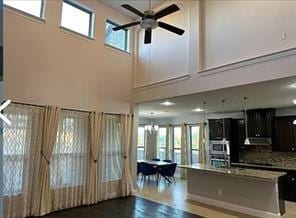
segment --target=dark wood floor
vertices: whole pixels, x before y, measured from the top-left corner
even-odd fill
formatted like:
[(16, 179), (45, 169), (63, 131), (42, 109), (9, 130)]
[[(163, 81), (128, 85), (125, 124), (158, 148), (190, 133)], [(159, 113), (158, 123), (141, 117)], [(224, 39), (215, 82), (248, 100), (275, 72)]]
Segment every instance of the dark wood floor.
[(130, 197), (126, 198), (123, 198), (105, 201), (91, 206), (84, 206), (51, 213), (41, 218), (129, 218), (133, 217), (138, 218), (175, 218), (193, 218), (201, 217), (196, 215), (179, 210), (165, 205), (156, 203), (139, 197)]

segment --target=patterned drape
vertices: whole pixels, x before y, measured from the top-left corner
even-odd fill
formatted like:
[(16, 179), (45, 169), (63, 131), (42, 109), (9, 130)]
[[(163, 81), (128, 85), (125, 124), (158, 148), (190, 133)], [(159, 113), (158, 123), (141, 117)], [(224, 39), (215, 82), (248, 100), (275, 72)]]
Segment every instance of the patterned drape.
[(89, 113), (66, 110), (62, 110), (60, 116), (58, 130), (50, 165), (50, 182), (52, 201), (51, 211), (77, 206), (83, 204), (84, 189), (83, 188), (86, 184), (86, 171), (88, 155), (87, 156), (88, 134), (88, 125)]
[(3, 213), (4, 217), (22, 217), (34, 215), (34, 211), (35, 207), (34, 200), (36, 197), (37, 191), (38, 173), (40, 161), (40, 152), (42, 140), (42, 133), (44, 117), (44, 107), (38, 107), (19, 105), (12, 103), (5, 109), (4, 113), (11, 121), (12, 125), (3, 124), (3, 205)]

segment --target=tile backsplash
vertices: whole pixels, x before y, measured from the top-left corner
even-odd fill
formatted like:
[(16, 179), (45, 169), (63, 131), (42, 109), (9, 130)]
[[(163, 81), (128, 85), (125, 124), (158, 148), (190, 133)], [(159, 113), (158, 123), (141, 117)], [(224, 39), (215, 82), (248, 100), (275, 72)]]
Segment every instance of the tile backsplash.
[(296, 166), (296, 153), (288, 152), (273, 152), (271, 146), (253, 146), (240, 151), (239, 156), (239, 161), (245, 163), (269, 164), (271, 164), (277, 166)]

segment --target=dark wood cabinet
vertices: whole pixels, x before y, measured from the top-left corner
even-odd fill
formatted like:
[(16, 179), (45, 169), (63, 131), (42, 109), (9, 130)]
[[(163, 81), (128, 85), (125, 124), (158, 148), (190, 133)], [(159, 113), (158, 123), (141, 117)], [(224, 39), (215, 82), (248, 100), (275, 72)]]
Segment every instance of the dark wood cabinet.
[[(209, 122), (209, 139), (212, 140), (222, 140), (223, 138), (223, 119), (210, 119)], [(228, 141), (229, 140), (232, 138), (231, 133), (231, 119), (227, 118), (228, 119), (224, 119), (225, 131), (225, 137)]]
[(240, 150), (245, 148), (244, 144), (245, 138), (245, 120), (243, 119), (238, 119), (236, 120), (237, 126), (237, 139), (238, 149)]
[(284, 199), (290, 201), (296, 201), (296, 172), (287, 172), (287, 175), (285, 176), (284, 177), (281, 184), (280, 185), (280, 190)]
[(256, 109), (252, 110), (248, 110), (247, 112), (248, 124), (248, 136), (250, 137), (271, 138), (273, 134), (273, 121), (275, 114), (275, 110), (273, 109)]
[(274, 139), (272, 149), (273, 147), (273, 151), (281, 151), (296, 152), (296, 125), (293, 124), (294, 120), (296, 120), (296, 116), (284, 116), (282, 117), (277, 117), (275, 118), (274, 127)]
[[(238, 134), (237, 129), (237, 124), (236, 120), (230, 118), (226, 118), (225, 120), (224, 118), (225, 132), (225, 137), (230, 143), (230, 161), (233, 162), (238, 162), (238, 151), (239, 149), (237, 141)], [(223, 138), (223, 119), (210, 119), (209, 122), (209, 139), (212, 140), (222, 140)]]

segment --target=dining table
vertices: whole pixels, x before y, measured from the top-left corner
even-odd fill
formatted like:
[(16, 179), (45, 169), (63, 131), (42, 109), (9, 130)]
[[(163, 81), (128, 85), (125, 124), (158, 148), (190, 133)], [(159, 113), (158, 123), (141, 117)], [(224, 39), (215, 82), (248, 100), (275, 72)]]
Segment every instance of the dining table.
[(173, 162), (156, 161), (154, 160), (138, 160), (138, 163), (143, 163), (143, 162), (151, 165), (155, 167), (158, 167), (165, 166), (173, 164)]
[[(144, 163), (142, 162), (149, 164), (153, 167), (155, 168), (159, 168), (164, 166), (168, 166), (172, 164), (174, 164), (174, 162), (157, 161), (155, 160), (139, 160), (136, 162), (140, 163)], [(160, 176), (159, 173), (157, 173), (157, 185), (159, 180)], [(172, 182), (166, 178), (165, 179), (170, 183)]]

